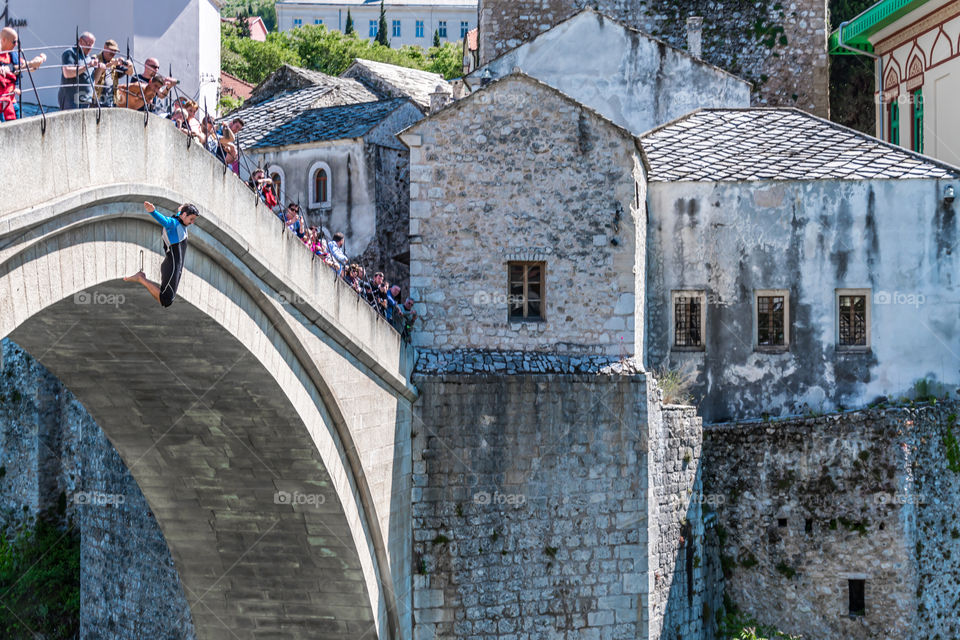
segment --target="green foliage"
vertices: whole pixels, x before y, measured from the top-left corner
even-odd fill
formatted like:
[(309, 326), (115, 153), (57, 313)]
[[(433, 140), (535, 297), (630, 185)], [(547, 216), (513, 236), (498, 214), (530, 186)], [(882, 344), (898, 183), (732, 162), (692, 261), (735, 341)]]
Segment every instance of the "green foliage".
[(355, 33), (355, 28), (354, 23), (350, 9), (348, 9), (347, 17), (344, 32), (345, 35), (350, 35)]
[(238, 37), (243, 38), (251, 38), (251, 32), (246, 11), (237, 12), (236, 19), (236, 28)]
[(240, 108), (244, 101), (243, 99), (227, 95), (222, 95), (218, 104), (218, 113), (223, 114), (227, 114)]
[(751, 617), (737, 613), (729, 611), (721, 622), (719, 630), (719, 637), (724, 640), (777, 640), (781, 639), (794, 640), (799, 640), (800, 636), (791, 636), (771, 627), (762, 625)]
[(450, 542), (450, 539), (446, 536), (442, 534), (437, 534), (433, 540), (432, 539), (432, 544), (436, 545), (439, 544), (446, 544)]
[(438, 30), (435, 30), (435, 32), (433, 38), (433, 47), (439, 47), (442, 45)]
[(0, 592), (3, 596), (3, 605), (0, 609), (0, 638), (73, 638), (79, 633), (80, 584), (80, 534), (71, 528), (64, 532), (55, 525), (41, 519), (31, 527), (25, 527), (12, 536), (0, 535)]
[(791, 579), (797, 574), (796, 570), (782, 561), (777, 563), (775, 567), (776, 570), (787, 578)]
[(942, 440), (945, 449), (945, 453), (947, 460), (947, 465), (950, 470), (956, 473), (960, 473), (960, 443), (953, 431), (954, 422), (948, 420)]
[(670, 369), (664, 366), (654, 371), (654, 376), (663, 393), (663, 403), (668, 404), (678, 404), (685, 405), (692, 403), (692, 397), (689, 391), (696, 379), (696, 371), (688, 367), (677, 369)]
[[(832, 55), (830, 62), (830, 102), (831, 118), (836, 122), (871, 135), (875, 134), (875, 117), (873, 100), (875, 80), (874, 63), (870, 57), (854, 55)], [(831, 20), (831, 29), (836, 29), (842, 21), (849, 20), (874, 4), (876, 0), (830, 0), (829, 5)]]
[(552, 558), (555, 558), (559, 548), (557, 547), (546, 546), (543, 550), (544, 554)]
[(462, 75), (461, 52), (455, 43), (448, 43), (442, 47), (432, 48), (426, 53), (421, 47), (409, 46), (393, 49), (376, 42), (329, 30), (323, 25), (308, 25), (283, 33), (270, 33), (264, 43), (238, 38), (234, 25), (223, 25), (221, 63), (223, 70), (256, 85), (284, 64), (304, 67), (337, 76), (343, 73), (356, 58), (371, 60), (440, 73), (449, 79)]
[(257, 16), (261, 17), (268, 32), (275, 31), (277, 24), (277, 15), (275, 5), (275, 0), (255, 0), (251, 2), (247, 0), (226, 0), (224, 6), (221, 10), (221, 15), (226, 16), (234, 15), (239, 11), (243, 11), (249, 17)]
[(747, 556), (740, 560), (740, 565), (744, 568), (748, 569), (754, 567), (760, 563), (752, 552), (748, 552)]
[(389, 47), (390, 45), (387, 33), (387, 23), (384, 5), (384, 0), (381, 0), (380, 13), (378, 25), (377, 34), (375, 41), (379, 44), (385, 47)]

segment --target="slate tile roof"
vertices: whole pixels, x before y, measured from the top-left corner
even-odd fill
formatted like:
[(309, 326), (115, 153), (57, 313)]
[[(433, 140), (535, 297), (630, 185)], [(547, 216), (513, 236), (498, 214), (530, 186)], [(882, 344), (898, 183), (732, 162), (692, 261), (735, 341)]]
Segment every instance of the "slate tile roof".
[[(415, 6), (438, 7), (464, 7), (476, 10), (478, 0), (385, 0), (385, 6), (406, 6), (410, 5)], [(281, 0), (277, 4), (318, 5), (366, 6), (372, 6), (379, 7), (381, 0), (290, 0), (288, 3)]]
[(683, 181), (702, 181), (717, 182), (773, 180), (856, 180), (912, 178), (960, 178), (960, 169), (881, 141), (856, 131), (795, 109), (753, 108), (749, 109), (706, 109), (697, 111), (639, 136), (649, 165), (649, 180), (662, 182)]
[(278, 126), (255, 143), (252, 148), (278, 147), (293, 144), (327, 141), (361, 137), (408, 100), (406, 97), (387, 100), (357, 104), (334, 106), (309, 110)]
[(286, 63), (271, 74), (252, 90), (251, 96), (247, 103), (251, 105), (271, 99), (280, 94), (287, 92), (310, 87), (326, 87), (337, 92), (342, 100), (337, 104), (343, 104), (365, 102), (377, 99), (377, 95), (373, 93), (361, 83), (356, 80), (328, 75), (322, 72), (293, 66)]
[(384, 98), (409, 97), (424, 111), (428, 112), (430, 108), (430, 95), (440, 85), (446, 93), (452, 94), (452, 89), (449, 83), (439, 74), (401, 66), (357, 58), (341, 77), (351, 78), (361, 82)]

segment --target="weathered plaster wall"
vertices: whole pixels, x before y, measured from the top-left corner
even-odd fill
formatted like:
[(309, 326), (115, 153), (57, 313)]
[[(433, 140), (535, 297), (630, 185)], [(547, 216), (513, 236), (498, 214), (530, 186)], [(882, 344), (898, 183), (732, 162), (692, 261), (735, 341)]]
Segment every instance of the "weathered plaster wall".
[[(361, 139), (320, 143), (282, 148), (249, 155), (252, 162), (261, 167), (279, 166), (283, 171), (285, 183), (283, 187), (287, 200), (299, 203), (309, 225), (316, 225), (327, 229), (330, 235), (337, 232), (344, 233), (346, 254), (351, 258), (362, 253), (376, 236), (375, 176), (366, 160), (365, 146)], [(311, 198), (314, 188), (312, 168), (316, 162), (325, 162), (329, 168), (328, 182), (329, 206), (311, 206)]]
[[(499, 81), (414, 126), (402, 137), (411, 148), (411, 287), (417, 300), (423, 300), (422, 322), (413, 342), (420, 347), (447, 349), (466, 347), (634, 355), (636, 296), (642, 277), (634, 275), (638, 229), (633, 218), (641, 165), (634, 138), (535, 80), (516, 74)], [(507, 261), (545, 261), (546, 267), (544, 322), (508, 322)]]
[[(960, 316), (957, 305), (960, 263), (955, 247), (958, 230), (955, 205), (942, 202), (944, 183), (933, 180), (878, 180), (746, 183), (652, 183), (649, 190), (648, 305), (648, 365), (692, 368), (700, 373), (693, 391), (705, 421), (824, 412), (840, 406), (864, 406), (879, 396), (901, 397), (920, 379), (953, 385), (960, 381), (956, 353), (960, 353)], [(789, 289), (790, 347), (779, 354), (754, 349), (754, 291), (760, 289)], [(836, 347), (836, 288), (870, 288), (870, 351), (841, 353)], [(707, 302), (704, 352), (672, 351), (670, 291), (688, 289), (706, 291)]]
[[(558, 89), (634, 133), (640, 134), (699, 108), (749, 107), (751, 88), (749, 83), (650, 37), (593, 12), (583, 12), (471, 73), (470, 84), (478, 87), (480, 77), (488, 68), (494, 78), (504, 77), (516, 68)], [(570, 56), (571, 49), (590, 53), (583, 56)]]
[[(772, 3), (757, 0), (479, 0), (480, 59), (483, 64), (556, 24), (587, 5), (680, 48), (686, 48), (686, 17), (703, 15), (703, 59), (754, 83), (754, 105), (795, 106), (827, 117), (829, 109), (829, 63), (827, 54), (828, 16), (826, 0), (799, 0), (789, 3)], [(594, 47), (590, 50), (578, 49), (576, 57), (599, 55), (601, 51)]]
[[(956, 598), (960, 588), (960, 532), (956, 507), (960, 488), (960, 454), (953, 440), (954, 463), (950, 463), (945, 438), (949, 424), (956, 436), (956, 406), (940, 404), (909, 408), (890, 408), (769, 423), (715, 425), (704, 430), (704, 492), (717, 507), (727, 594), (741, 609), (785, 632), (823, 639), (956, 637)], [(848, 579), (865, 579), (865, 616), (849, 616)]]
[(155, 638), (186, 639), (195, 638), (190, 610), (165, 540), (137, 484), (98, 425), (64, 385), (12, 341), (3, 339), (0, 373), (0, 454), (5, 472), (0, 482), (3, 516), (1, 527), (12, 527), (34, 518), (40, 513), (54, 514), (62, 493), (65, 502), (64, 522), (70, 522), (80, 533), (80, 616), (81, 638)]

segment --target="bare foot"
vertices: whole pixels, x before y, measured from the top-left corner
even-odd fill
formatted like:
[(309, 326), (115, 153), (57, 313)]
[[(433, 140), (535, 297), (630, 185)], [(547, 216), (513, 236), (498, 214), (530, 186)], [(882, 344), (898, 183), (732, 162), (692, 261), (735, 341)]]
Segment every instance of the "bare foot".
[(138, 271), (136, 274), (126, 277), (123, 280), (127, 282), (141, 282), (145, 279), (145, 275), (143, 271)]

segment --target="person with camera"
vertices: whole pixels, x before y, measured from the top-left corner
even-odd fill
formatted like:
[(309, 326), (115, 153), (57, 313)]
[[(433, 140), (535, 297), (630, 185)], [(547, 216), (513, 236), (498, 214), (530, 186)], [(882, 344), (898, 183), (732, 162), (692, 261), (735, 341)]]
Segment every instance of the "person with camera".
[(94, 97), (93, 72), (106, 68), (96, 56), (90, 55), (97, 39), (91, 32), (84, 32), (78, 38), (78, 46), (65, 50), (61, 56), (61, 78), (58, 99), (60, 110), (66, 110), (88, 108), (94, 105)]
[(17, 106), (17, 101), (20, 91), (18, 86), (21, 73), (25, 70), (36, 71), (46, 60), (46, 55), (42, 53), (26, 63), (22, 63), (16, 50), (19, 39), (17, 31), (10, 27), (4, 27), (0, 32), (0, 122), (14, 120), (18, 117)]
[(109, 38), (105, 43), (102, 51), (98, 58), (103, 67), (96, 70), (94, 74), (95, 96), (100, 105), (104, 107), (116, 107), (116, 99), (121, 77), (132, 76), (134, 72), (132, 63), (119, 56), (119, 48), (117, 42)]

